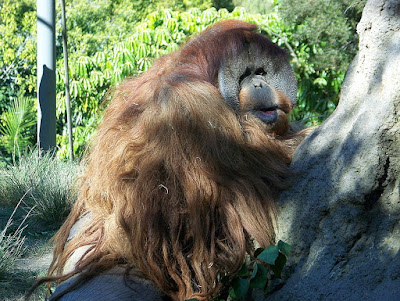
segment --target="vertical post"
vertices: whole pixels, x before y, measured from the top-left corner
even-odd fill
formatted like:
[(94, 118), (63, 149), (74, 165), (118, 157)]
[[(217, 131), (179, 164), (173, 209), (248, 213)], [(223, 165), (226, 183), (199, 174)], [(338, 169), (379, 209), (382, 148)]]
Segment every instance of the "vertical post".
[(56, 74), (55, 31), (55, 0), (37, 0), (37, 59), (38, 115), (38, 143), (39, 149), (46, 150), (52, 150), (56, 145)]
[(65, 94), (66, 100), (67, 120), (67, 124), (69, 140), (69, 153), (70, 161), (73, 161), (73, 142), (72, 129), (71, 110), (70, 99), (69, 78), (68, 55), (67, 38), (66, 21), (65, 4), (65, 0), (61, 0), (62, 25), (63, 47), (64, 62), (65, 76)]

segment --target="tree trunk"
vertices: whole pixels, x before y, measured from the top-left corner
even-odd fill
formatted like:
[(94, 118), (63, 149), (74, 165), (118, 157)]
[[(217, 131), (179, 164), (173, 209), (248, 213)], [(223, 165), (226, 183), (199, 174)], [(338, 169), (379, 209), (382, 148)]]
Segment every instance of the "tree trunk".
[(400, 0), (368, 0), (357, 30), (360, 38), (359, 51), (350, 68), (343, 85), (340, 103), (334, 114), (302, 143), (296, 152), (292, 167), (296, 174), (291, 188), (282, 194), (279, 202), (278, 229), (278, 238), (292, 245), (293, 249), (286, 273), (286, 280), (276, 284), (274, 290), (266, 300), (400, 300), (400, 132)]

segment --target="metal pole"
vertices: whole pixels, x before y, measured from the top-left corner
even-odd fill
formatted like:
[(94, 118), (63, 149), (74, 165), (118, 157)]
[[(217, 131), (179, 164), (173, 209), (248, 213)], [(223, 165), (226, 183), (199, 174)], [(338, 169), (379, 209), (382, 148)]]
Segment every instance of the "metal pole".
[(65, 83), (66, 110), (67, 112), (67, 125), (69, 140), (69, 153), (70, 161), (73, 161), (73, 141), (72, 130), (71, 109), (70, 100), (69, 77), (68, 57), (67, 38), (66, 22), (65, 5), (65, 0), (61, 0), (62, 23), (63, 48), (64, 61), (65, 77), (64, 79)]
[(55, 31), (55, 0), (37, 0), (37, 61), (38, 113), (38, 143), (39, 149), (48, 150), (55, 148), (56, 144), (56, 74)]

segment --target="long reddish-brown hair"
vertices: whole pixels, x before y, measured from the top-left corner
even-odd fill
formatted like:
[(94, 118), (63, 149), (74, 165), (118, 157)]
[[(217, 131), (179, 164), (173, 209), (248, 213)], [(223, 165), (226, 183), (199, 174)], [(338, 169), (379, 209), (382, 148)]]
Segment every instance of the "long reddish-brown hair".
[[(191, 298), (208, 299), (216, 295), (221, 288), (220, 277), (224, 275), (234, 276), (242, 264), (247, 253), (253, 252), (253, 239), (264, 247), (274, 242), (274, 198), (285, 182), (292, 153), (300, 138), (296, 136), (278, 135), (257, 118), (234, 111), (221, 96), (215, 82), (220, 62), (226, 56), (233, 56), (245, 47), (245, 37), (256, 35), (254, 25), (238, 21), (225, 21), (211, 27), (178, 51), (157, 60), (151, 69), (139, 77), (128, 80), (118, 87), (98, 129), (96, 138), (86, 159), (86, 170), (79, 182), (79, 195), (70, 215), (55, 237), (54, 257), (47, 280), (63, 281), (76, 274), (84, 281), (117, 265), (123, 265), (150, 280), (165, 294), (178, 301)], [(64, 275), (63, 270), (68, 259), (77, 248), (87, 245), (91, 247), (78, 262), (72, 272)], [(70, 229), (85, 212), (91, 212), (91, 219), (82, 231), (66, 244)], [(269, 42), (267, 51), (280, 53), (278, 47)], [(287, 120), (283, 119), (283, 126), (287, 127)]]

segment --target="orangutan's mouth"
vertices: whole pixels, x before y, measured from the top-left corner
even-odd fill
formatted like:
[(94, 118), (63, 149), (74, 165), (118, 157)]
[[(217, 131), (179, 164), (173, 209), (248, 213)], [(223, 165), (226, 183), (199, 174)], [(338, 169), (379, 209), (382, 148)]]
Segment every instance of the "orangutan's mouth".
[(254, 109), (253, 114), (258, 118), (265, 123), (270, 124), (275, 123), (278, 117), (277, 108), (277, 106), (272, 106), (274, 107), (264, 108)]

